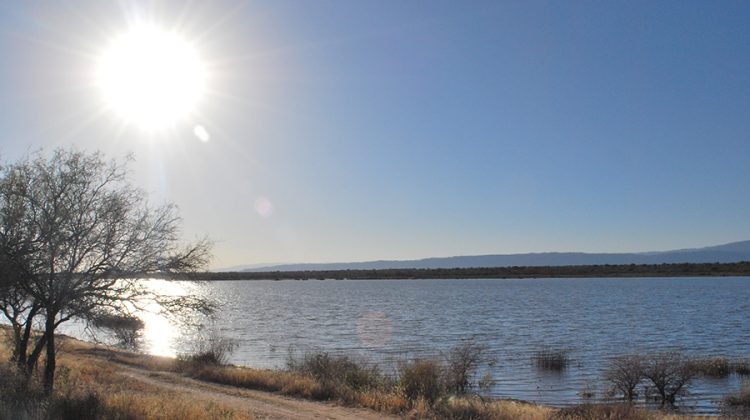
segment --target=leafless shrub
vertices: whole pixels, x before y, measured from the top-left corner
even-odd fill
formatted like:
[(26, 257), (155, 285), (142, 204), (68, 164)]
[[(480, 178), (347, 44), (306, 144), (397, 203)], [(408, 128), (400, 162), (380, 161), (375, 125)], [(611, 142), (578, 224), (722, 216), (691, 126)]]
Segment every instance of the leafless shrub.
[[(466, 394), (479, 385), (475, 381), (475, 377), (478, 370), (482, 364), (491, 362), (485, 355), (486, 351), (486, 347), (477, 343), (472, 340), (468, 340), (452, 349), (447, 353), (443, 379), (446, 391), (451, 394), (462, 395)], [(487, 384), (491, 382), (491, 378), (486, 375), (482, 379), (482, 384)]]
[(643, 364), (643, 376), (648, 379), (656, 392), (658, 401), (662, 407), (668, 405), (674, 408), (677, 397), (686, 393), (687, 387), (691, 381), (696, 375), (696, 371), (688, 360), (680, 352), (665, 352), (650, 355), (645, 357)]
[(304, 354), (300, 359), (291, 354), (287, 360), (287, 368), (291, 371), (309, 376), (316, 380), (325, 388), (330, 389), (332, 395), (342, 394), (341, 389), (333, 389), (336, 388), (347, 387), (355, 391), (363, 391), (377, 389), (388, 382), (385, 377), (380, 371), (377, 365), (358, 362), (346, 356), (335, 356), (325, 352), (314, 352)]
[(615, 391), (622, 393), (623, 397), (626, 401), (631, 402), (635, 400), (637, 396), (636, 389), (644, 378), (644, 368), (641, 355), (624, 355), (612, 359), (609, 366), (604, 373), (604, 379), (611, 384)]
[(194, 345), (196, 349), (190, 354), (179, 356), (179, 360), (192, 366), (211, 365), (217, 366), (226, 364), (230, 355), (237, 348), (237, 343), (231, 339), (220, 335), (216, 333), (213, 333), (207, 337), (199, 339)]

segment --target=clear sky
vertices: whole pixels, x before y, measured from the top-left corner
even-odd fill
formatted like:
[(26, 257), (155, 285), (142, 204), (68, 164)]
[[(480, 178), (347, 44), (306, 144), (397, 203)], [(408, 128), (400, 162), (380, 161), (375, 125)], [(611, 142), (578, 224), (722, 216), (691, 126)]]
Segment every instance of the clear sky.
[[(169, 201), (179, 204), (188, 238), (207, 234), (216, 241), (214, 267), (271, 262), (321, 262), (540, 251), (641, 251), (710, 245), (750, 238), (750, 2), (744, 1), (470, 1), (339, 1), (195, 2), (12, 2), (0, 4), (0, 158), (12, 161), (35, 149), (70, 145), (119, 157), (134, 153), (133, 181), (150, 193), (154, 203)], [(205, 90), (192, 111), (164, 128), (147, 129), (125, 120), (104, 103), (94, 75), (103, 50), (140, 20), (177, 34), (194, 49), (205, 69)]]

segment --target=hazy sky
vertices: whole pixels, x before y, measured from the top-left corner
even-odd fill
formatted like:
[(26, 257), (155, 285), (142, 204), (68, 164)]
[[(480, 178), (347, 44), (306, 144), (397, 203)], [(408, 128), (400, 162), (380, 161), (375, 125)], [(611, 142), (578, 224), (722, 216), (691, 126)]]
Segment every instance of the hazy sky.
[[(215, 267), (264, 262), (319, 262), (538, 251), (606, 251), (655, 250), (715, 244), (750, 238), (750, 1), (566, 1), (544, 2), (520, 1), (340, 1), (194, 2), (10, 2), (0, 5), (0, 157), (7, 162), (36, 149), (71, 145), (117, 157), (134, 153), (133, 178), (157, 202), (171, 201), (181, 206), (187, 238), (207, 234), (217, 241)], [(178, 33), (195, 48), (206, 68), (206, 91), (193, 113), (157, 133), (124, 122), (105, 107), (92, 75), (102, 49), (140, 19)], [(211, 138), (201, 142), (193, 131), (199, 124)]]

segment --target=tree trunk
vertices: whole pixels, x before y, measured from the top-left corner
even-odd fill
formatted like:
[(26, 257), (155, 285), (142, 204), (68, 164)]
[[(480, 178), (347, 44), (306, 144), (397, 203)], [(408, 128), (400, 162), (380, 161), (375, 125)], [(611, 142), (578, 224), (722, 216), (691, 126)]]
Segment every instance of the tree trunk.
[(51, 394), (53, 390), (56, 365), (55, 338), (55, 315), (48, 315), (45, 328), (45, 336), (47, 337), (46, 350), (47, 348), (46, 355), (44, 375), (44, 390), (47, 395)]
[(33, 350), (27, 359), (25, 368), (26, 374), (30, 377), (36, 367), (37, 363), (42, 351), (45, 347), (47, 340), (47, 334), (45, 333), (39, 337), (35, 345)]
[[(27, 363), (28, 359), (28, 347), (32, 331), (33, 320), (36, 315), (38, 308), (35, 303), (30, 309), (26, 319), (22, 334), (17, 335), (17, 346), (16, 350), (17, 354), (15, 359), (19, 368), (28, 371)], [(29, 371), (30, 376), (31, 371)]]
[[(21, 325), (17, 325), (14, 321), (13, 323), (13, 330), (14, 348), (13, 352), (11, 356), (11, 361), (19, 362), (19, 360), (22, 356), (21, 355), (21, 336), (22, 338), (21, 331)], [(22, 362), (18, 365), (20, 366), (26, 362)]]

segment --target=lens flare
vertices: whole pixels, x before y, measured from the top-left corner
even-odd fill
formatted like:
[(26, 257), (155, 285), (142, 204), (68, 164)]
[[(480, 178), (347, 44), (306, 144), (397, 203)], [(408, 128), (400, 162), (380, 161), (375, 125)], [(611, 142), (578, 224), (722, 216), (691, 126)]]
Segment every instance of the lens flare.
[(193, 130), (194, 134), (200, 141), (205, 143), (209, 141), (210, 141), (211, 137), (209, 133), (205, 127), (201, 125), (196, 125)]
[(255, 209), (257, 213), (261, 216), (265, 218), (270, 217), (273, 213), (274, 209), (272, 204), (270, 200), (266, 197), (260, 197), (255, 200)]

